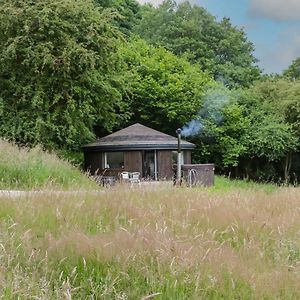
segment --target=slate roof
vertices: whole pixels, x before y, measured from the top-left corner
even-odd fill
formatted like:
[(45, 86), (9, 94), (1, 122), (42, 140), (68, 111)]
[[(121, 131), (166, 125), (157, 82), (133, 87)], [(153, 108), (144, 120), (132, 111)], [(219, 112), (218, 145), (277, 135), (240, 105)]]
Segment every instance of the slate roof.
[[(177, 137), (174, 137), (137, 123), (97, 140), (96, 141), (83, 146), (83, 150), (86, 152), (99, 151), (110, 151), (133, 150), (151, 150), (155, 149), (160, 150), (164, 149), (175, 150), (177, 149)], [(190, 149), (190, 150), (195, 148), (195, 145), (189, 142), (182, 140), (181, 147), (185, 150)]]

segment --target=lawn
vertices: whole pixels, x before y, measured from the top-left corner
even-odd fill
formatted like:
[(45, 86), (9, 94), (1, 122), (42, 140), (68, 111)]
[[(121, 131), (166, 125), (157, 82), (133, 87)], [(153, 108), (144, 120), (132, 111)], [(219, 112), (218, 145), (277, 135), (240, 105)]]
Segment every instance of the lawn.
[(300, 299), (300, 241), (299, 237), (300, 217), (300, 205), (299, 188), (268, 188), (229, 181), (219, 177), (214, 188), (203, 189), (175, 188), (163, 185), (131, 188), (127, 186), (119, 186), (99, 192), (86, 192), (70, 194), (38, 193), (18, 198), (0, 197), (0, 296), (5, 299), (279, 299)]

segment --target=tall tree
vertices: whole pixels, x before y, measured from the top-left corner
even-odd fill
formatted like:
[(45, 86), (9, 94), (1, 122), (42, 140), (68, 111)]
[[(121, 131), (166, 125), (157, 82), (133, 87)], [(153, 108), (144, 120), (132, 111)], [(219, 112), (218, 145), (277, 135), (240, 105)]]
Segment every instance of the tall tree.
[(257, 83), (250, 89), (244, 93), (245, 97), (241, 97), (239, 100), (244, 107), (251, 119), (251, 125), (248, 131), (249, 147), (249, 157), (263, 158), (267, 162), (282, 162), (285, 180), (288, 181), (289, 175), (292, 165), (292, 159), (293, 153), (297, 152), (299, 148), (300, 118), (300, 111), (299, 100), (300, 86), (299, 82), (294, 82), (281, 78), (270, 78)]
[(36, 1), (26, 0), (1, 0), (0, 6), (0, 135), (22, 143), (32, 144), (41, 143), (48, 147), (60, 147), (77, 148), (84, 142), (92, 138), (94, 124), (100, 124), (106, 128), (110, 128), (119, 123), (123, 116), (123, 105), (116, 78), (116, 53), (120, 33), (112, 24), (114, 16), (109, 11), (96, 8), (91, 0), (40, 0)]
[(296, 132), (300, 135), (300, 103), (299, 99), (300, 95), (300, 81), (292, 81), (288, 79), (279, 77), (277, 78), (270, 78), (260, 82), (257, 82), (250, 90), (252, 93), (252, 100), (250, 100), (251, 103), (255, 102), (255, 107), (259, 110), (268, 110), (271, 114), (279, 116), (285, 122), (290, 124)]
[(192, 141), (198, 145), (195, 157), (201, 162), (214, 162), (220, 171), (237, 167), (241, 159), (248, 151), (248, 142), (246, 136), (246, 134), (250, 125), (250, 117), (244, 112), (244, 107), (237, 102), (238, 95), (238, 91), (233, 91), (219, 84), (218, 86), (208, 90), (204, 98), (204, 105), (199, 114), (197, 120), (201, 125), (199, 131), (194, 133), (191, 137)]
[(300, 57), (296, 59), (295, 59), (287, 69), (283, 71), (283, 75), (293, 80), (297, 80), (300, 79)]
[(217, 80), (221, 81), (230, 87), (244, 86), (250, 86), (260, 75), (260, 71), (256, 64), (256, 60), (253, 55), (254, 45), (248, 41), (243, 30), (232, 26), (229, 19), (225, 18), (219, 22), (209, 13), (204, 8), (197, 6), (193, 6), (188, 2), (178, 4), (174, 1), (170, 0), (166, 0), (157, 8), (150, 6), (144, 6), (142, 13), (142, 20), (135, 28), (135, 32), (152, 44), (163, 46), (179, 56), (186, 52), (192, 62), (199, 62), (202, 69), (211, 72)]
[[(193, 141), (199, 146), (194, 157), (202, 162), (214, 162), (219, 170), (226, 171), (234, 171), (235, 176), (247, 176), (258, 179), (271, 179), (274, 175), (278, 178), (283, 176), (288, 181), (292, 164), (291, 158), (293, 153), (297, 151), (299, 144), (299, 138), (293, 124), (290, 123), (286, 117), (285, 110), (279, 100), (274, 94), (274, 91), (270, 85), (268, 90), (267, 82), (262, 82), (247, 90), (230, 90), (222, 88), (212, 90), (204, 97), (207, 109), (200, 112), (198, 119), (201, 123), (200, 132), (192, 137)], [(274, 96), (265, 96), (268, 94)], [(215, 103), (218, 105), (211, 105)]]
[(140, 15), (140, 7), (139, 3), (135, 0), (94, 0), (96, 4), (104, 8), (109, 8), (113, 11), (117, 12), (118, 13), (118, 17), (116, 19), (116, 24), (124, 34), (128, 36), (131, 34), (133, 26), (137, 24), (141, 16)]
[(127, 94), (125, 95), (131, 104), (131, 110), (133, 114), (133, 121), (147, 124), (155, 128), (174, 134), (174, 130), (186, 123), (196, 116), (203, 102), (203, 96), (206, 89), (214, 83), (209, 75), (199, 70), (199, 67), (191, 64), (184, 58), (180, 58), (161, 47), (155, 47), (140, 39), (131, 39), (129, 43), (120, 48), (119, 51), (126, 65), (126, 78)]

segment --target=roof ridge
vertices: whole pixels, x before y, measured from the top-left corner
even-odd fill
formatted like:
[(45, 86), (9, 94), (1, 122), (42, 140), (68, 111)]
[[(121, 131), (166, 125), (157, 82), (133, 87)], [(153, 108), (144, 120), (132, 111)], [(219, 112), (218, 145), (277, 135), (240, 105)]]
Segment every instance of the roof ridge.
[[(139, 123), (134, 124), (120, 130), (98, 139), (93, 142), (83, 146), (84, 148), (89, 147), (115, 147), (119, 148), (122, 147), (133, 148), (138, 146), (141, 148), (145, 147), (147, 148), (151, 147), (153, 148), (160, 147), (166, 149), (177, 149), (177, 137), (172, 136), (146, 126)], [(182, 148), (194, 148), (195, 145), (182, 139)]]
[[(152, 133), (156, 132), (155, 133), (158, 135), (166, 137), (166, 136), (174, 138), (176, 138), (173, 136), (149, 127), (139, 123), (135, 123), (110, 134), (103, 137), (97, 139), (97, 140), (101, 140), (105, 138), (119, 136), (123, 135), (121, 134), (124, 133), (130, 133), (130, 135), (145, 135), (149, 135), (150, 131)], [(134, 131), (133, 128), (139, 128), (139, 129)], [(145, 132), (141, 132), (144, 128)], [(129, 132), (132, 131), (132, 133)]]

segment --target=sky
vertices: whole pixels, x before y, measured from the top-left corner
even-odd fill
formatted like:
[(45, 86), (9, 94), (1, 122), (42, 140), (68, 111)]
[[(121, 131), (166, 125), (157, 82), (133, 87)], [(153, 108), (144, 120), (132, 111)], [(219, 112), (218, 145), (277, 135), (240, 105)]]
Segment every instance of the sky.
[[(249, 41), (253, 42), (255, 49), (255, 57), (259, 60), (258, 64), (263, 69), (264, 73), (280, 73), (290, 65), (293, 60), (300, 56), (300, 0), (190, 0), (191, 3), (202, 6), (205, 8), (219, 20), (225, 17), (229, 17), (233, 25), (244, 29), (247, 35)], [(158, 5), (163, 0), (138, 0), (142, 3), (149, 2)]]

